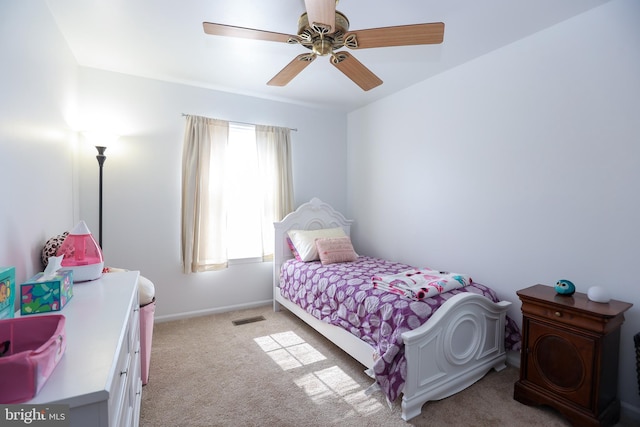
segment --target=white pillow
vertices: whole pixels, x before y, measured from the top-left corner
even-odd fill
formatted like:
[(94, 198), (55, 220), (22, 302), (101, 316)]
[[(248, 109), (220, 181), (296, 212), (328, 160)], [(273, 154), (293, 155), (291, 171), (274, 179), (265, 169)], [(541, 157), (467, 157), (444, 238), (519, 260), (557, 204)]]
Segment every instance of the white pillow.
[(298, 254), (301, 260), (306, 262), (311, 261), (319, 260), (319, 255), (317, 251), (315, 241), (319, 238), (342, 237), (347, 235), (341, 227), (337, 227), (335, 228), (313, 230), (292, 230), (288, 231), (288, 235)]

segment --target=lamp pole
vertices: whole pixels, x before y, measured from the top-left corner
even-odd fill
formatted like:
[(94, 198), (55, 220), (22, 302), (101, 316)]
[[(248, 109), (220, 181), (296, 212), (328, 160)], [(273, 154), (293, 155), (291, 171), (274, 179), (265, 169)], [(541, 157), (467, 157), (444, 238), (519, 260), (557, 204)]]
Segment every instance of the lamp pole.
[(98, 153), (96, 157), (99, 165), (99, 241), (100, 249), (103, 250), (102, 241), (102, 209), (103, 187), (103, 166), (106, 159), (104, 152), (107, 148), (104, 146), (96, 146)]

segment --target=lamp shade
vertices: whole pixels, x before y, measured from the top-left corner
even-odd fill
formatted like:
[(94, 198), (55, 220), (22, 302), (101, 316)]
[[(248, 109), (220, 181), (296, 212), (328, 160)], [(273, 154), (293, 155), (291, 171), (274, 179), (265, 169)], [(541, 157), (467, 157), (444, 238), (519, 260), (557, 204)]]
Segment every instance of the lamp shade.
[(104, 263), (101, 249), (94, 239), (85, 222), (81, 220), (72, 231), (67, 236), (59, 248), (56, 256), (64, 255), (60, 266), (66, 269), (73, 270), (73, 276), (74, 282), (79, 282), (93, 280), (101, 277), (104, 265)]
[(109, 147), (115, 145), (119, 138), (119, 135), (112, 133), (97, 131), (86, 131), (82, 133), (85, 140), (89, 145), (105, 147)]

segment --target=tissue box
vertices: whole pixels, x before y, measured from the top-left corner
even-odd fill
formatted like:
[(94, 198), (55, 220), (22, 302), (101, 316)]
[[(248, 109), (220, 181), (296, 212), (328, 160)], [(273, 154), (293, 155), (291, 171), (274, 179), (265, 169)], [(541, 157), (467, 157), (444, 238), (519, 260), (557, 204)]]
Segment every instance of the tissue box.
[(50, 278), (46, 280), (40, 280), (45, 273), (39, 273), (26, 282), (20, 285), (20, 311), (21, 315), (26, 315), (38, 313), (54, 312), (59, 311), (66, 305), (73, 295), (73, 270), (59, 270)]
[(14, 318), (15, 309), (14, 305), (15, 297), (15, 267), (0, 267), (0, 319)]

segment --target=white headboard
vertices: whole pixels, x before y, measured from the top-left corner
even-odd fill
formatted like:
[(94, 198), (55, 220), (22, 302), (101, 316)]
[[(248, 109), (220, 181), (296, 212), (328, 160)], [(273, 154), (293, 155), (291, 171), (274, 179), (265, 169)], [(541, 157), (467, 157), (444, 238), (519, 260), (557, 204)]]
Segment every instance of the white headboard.
[(301, 205), (294, 211), (288, 214), (282, 221), (274, 223), (274, 228), (275, 236), (273, 284), (274, 288), (279, 287), (279, 274), (282, 264), (287, 260), (293, 258), (292, 254), (286, 240), (288, 231), (293, 229), (300, 230), (311, 230), (329, 228), (342, 227), (346, 234), (350, 236), (350, 230), (353, 220), (348, 220), (339, 212), (333, 209), (333, 207), (317, 198), (314, 198), (307, 202)]

